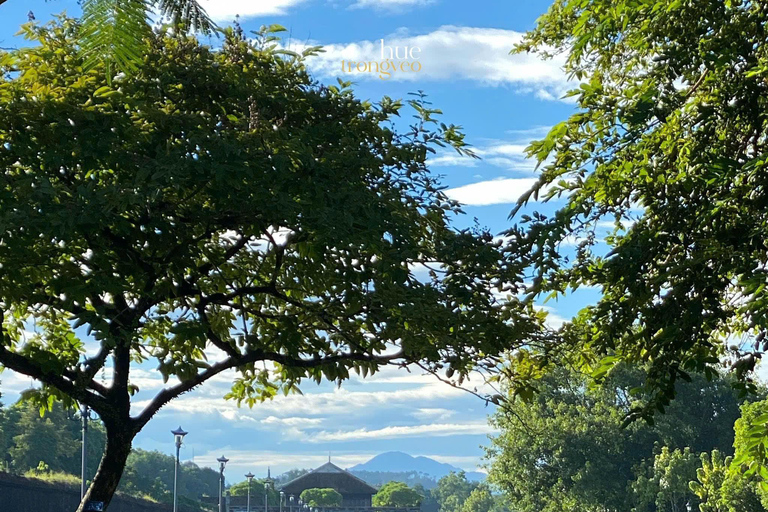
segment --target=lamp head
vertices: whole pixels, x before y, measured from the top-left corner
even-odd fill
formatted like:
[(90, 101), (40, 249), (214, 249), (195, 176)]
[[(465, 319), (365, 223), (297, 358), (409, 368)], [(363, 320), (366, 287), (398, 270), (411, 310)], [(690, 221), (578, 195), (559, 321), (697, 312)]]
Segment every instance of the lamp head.
[(174, 436), (179, 436), (183, 438), (184, 436), (188, 434), (188, 432), (184, 431), (180, 426), (175, 430), (171, 431), (172, 434), (174, 434)]
[(179, 426), (178, 429), (174, 430), (171, 431), (175, 438), (176, 445), (180, 448), (183, 438), (189, 433), (185, 431)]
[(221, 457), (217, 459), (217, 463), (218, 461), (220, 465), (220, 470), (223, 471), (226, 465), (226, 464), (229, 460), (222, 455)]
[(256, 476), (250, 472), (244, 475), (249, 481), (250, 482)]

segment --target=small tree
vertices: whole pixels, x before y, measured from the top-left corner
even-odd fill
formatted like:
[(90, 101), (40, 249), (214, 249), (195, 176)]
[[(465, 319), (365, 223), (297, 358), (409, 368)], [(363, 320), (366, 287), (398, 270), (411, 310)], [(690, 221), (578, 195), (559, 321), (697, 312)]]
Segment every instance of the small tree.
[[(348, 86), (324, 87), (309, 79), (300, 57), (277, 52), (265, 31), (254, 44), (234, 30), (227, 31), (222, 50), (215, 51), (178, 31), (150, 34), (141, 70), (110, 86), (101, 68), (85, 73), (77, 47), (78, 23), (65, 19), (44, 27), (25, 25), (24, 33), (36, 46), (0, 55), (0, 326), (0, 364), (44, 383), (33, 397), (43, 403), (87, 404), (100, 415), (108, 435), (103, 459), (85, 499), (110, 503), (135, 436), (166, 403), (227, 370), (239, 373), (227, 397), (248, 405), (299, 389), (302, 380), (343, 382), (354, 372), (366, 377), (386, 365), (412, 365), (462, 381), (474, 370), (498, 366), (497, 354), (532, 343), (539, 321), (516, 297), (522, 267), (508, 264), (490, 233), (451, 228), (451, 217), (460, 212), (426, 168), (426, 157), (436, 144), (466, 150), (457, 127), (436, 123), (434, 111), (421, 95), (410, 102), (417, 116), (409, 131), (398, 133), (392, 123), (402, 104), (385, 97), (378, 105), (356, 100)], [(141, 410), (131, 414), (132, 366), (152, 359), (168, 384)], [(76, 333), (87, 332), (99, 345), (83, 362), (84, 343)], [(493, 296), (496, 289), (509, 291), (512, 299), (501, 304)], [(410, 272), (416, 267), (432, 269), (426, 281)], [(109, 383), (96, 377), (107, 364), (112, 370)], [(25, 327), (35, 323), (38, 333), (25, 338)]]
[(342, 494), (331, 488), (314, 488), (305, 490), (300, 494), (300, 499), (311, 507), (336, 507), (341, 506), (343, 499)]
[(464, 471), (451, 472), (439, 480), (435, 489), (432, 490), (432, 495), (438, 503), (440, 512), (461, 512), (465, 502), (477, 485), (467, 479)]
[[(250, 480), (250, 493), (253, 503), (264, 503), (265, 488), (265, 484), (264, 480)], [(246, 480), (235, 484), (230, 487), (229, 489), (231, 496), (246, 496), (248, 493), (249, 481)], [(279, 491), (269, 486), (268, 495), (268, 502), (271, 504), (279, 504)]]
[(490, 512), (496, 504), (493, 496), (488, 486), (484, 484), (480, 484), (472, 491), (462, 507), (462, 512)]
[(416, 491), (403, 482), (392, 481), (382, 486), (379, 490), (373, 497), (372, 504), (378, 507), (418, 507), (422, 501), (423, 497)]

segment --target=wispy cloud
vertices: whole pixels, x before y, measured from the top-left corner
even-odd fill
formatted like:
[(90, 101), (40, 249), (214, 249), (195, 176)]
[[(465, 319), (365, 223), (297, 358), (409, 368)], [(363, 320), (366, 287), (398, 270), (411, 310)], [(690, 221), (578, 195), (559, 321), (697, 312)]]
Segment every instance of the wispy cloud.
[(459, 187), (446, 190), (445, 192), (447, 196), (463, 204), (473, 206), (485, 206), (490, 205), (514, 203), (537, 182), (535, 178), (520, 178), (518, 179), (510, 178), (508, 179), (499, 179), (483, 181)]
[[(301, 468), (308, 469), (317, 467), (328, 461), (329, 452), (317, 452), (287, 453), (283, 451), (246, 450), (238, 449), (233, 450), (228, 447), (222, 447), (230, 461), (227, 465), (227, 470), (231, 475), (234, 468), (256, 472), (257, 474), (266, 473), (267, 467), (284, 469), (295, 468)], [(359, 452), (331, 453), (333, 462), (342, 467), (347, 467), (366, 462), (377, 453)], [(218, 467), (216, 459), (221, 456), (221, 450), (194, 456), (194, 461), (197, 465), (212, 467)], [(235, 476), (233, 482), (243, 478)]]
[(456, 411), (443, 408), (420, 408), (413, 412), (412, 416), (422, 421), (445, 421), (456, 414)]
[[(239, 408), (235, 402), (222, 400), (227, 388), (220, 386), (210, 386), (203, 388), (196, 394), (185, 395), (169, 403), (163, 410), (167, 411), (191, 414), (219, 414), (231, 421), (233, 426), (237, 426), (238, 422), (247, 424), (254, 420), (260, 421), (270, 416), (283, 417), (299, 416), (358, 415), (365, 415), (368, 408), (379, 405), (388, 407), (394, 410), (398, 407), (408, 407), (414, 403), (423, 404), (452, 397), (463, 396), (465, 392), (441, 383), (435, 383), (412, 388), (372, 391), (353, 391), (343, 388), (338, 388), (331, 392), (316, 392), (299, 395), (279, 396), (274, 399), (260, 404), (252, 409)], [(138, 401), (131, 406), (134, 411), (147, 405), (148, 401)]]
[(433, 167), (476, 167), (480, 164), (487, 164), (507, 171), (511, 171), (533, 175), (538, 163), (536, 158), (529, 158), (526, 151), (533, 140), (544, 138), (551, 127), (538, 126), (529, 129), (521, 130), (511, 130), (506, 133), (513, 135), (507, 140), (490, 139), (478, 144), (470, 149), (480, 158), (478, 159), (447, 151), (439, 153), (428, 160), (429, 165)]
[[(510, 86), (519, 92), (532, 93), (543, 99), (557, 99), (570, 87), (562, 69), (563, 59), (542, 60), (534, 55), (521, 54), (513, 55), (509, 53), (513, 46), (522, 40), (523, 33), (510, 30), (452, 26), (444, 26), (428, 34), (412, 35), (404, 30), (383, 38), (386, 47), (403, 51), (404, 46), (412, 49), (418, 46), (417, 59), (422, 68), (418, 72), (395, 70), (387, 80), (400, 81), (427, 81), (468, 80), (489, 86)], [(325, 52), (309, 60), (308, 64), (315, 74), (324, 77), (337, 77), (354, 80), (380, 80), (387, 74), (343, 70), (342, 62), (380, 62), (389, 55), (389, 50), (382, 52), (382, 43), (380, 39), (323, 45)], [(291, 48), (300, 50), (302, 45), (293, 44)]]
[(373, 430), (363, 429), (329, 432), (324, 431), (312, 434), (306, 441), (314, 443), (328, 442), (335, 441), (355, 441), (377, 439), (388, 439), (408, 437), (437, 437), (461, 435), (480, 435), (494, 432), (486, 420), (466, 423), (428, 424), (405, 426), (391, 426)]
[(352, 7), (355, 8), (370, 8), (393, 12), (402, 12), (411, 8), (424, 6), (436, 3), (436, 0), (357, 0)]
[(279, 16), (288, 14), (289, 9), (307, 0), (228, 0), (224, 1), (218, 0), (200, 0), (201, 4), (214, 21), (223, 22), (230, 22), (234, 20), (235, 16), (239, 15), (242, 19), (246, 19), (261, 16)]

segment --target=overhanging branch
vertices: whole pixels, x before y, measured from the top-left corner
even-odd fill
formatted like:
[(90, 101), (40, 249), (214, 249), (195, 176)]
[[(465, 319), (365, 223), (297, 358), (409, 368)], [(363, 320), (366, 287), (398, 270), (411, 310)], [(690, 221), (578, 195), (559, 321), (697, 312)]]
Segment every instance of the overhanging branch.
[(88, 391), (87, 389), (77, 386), (71, 381), (67, 379), (59, 372), (54, 369), (48, 369), (36, 362), (24, 356), (8, 350), (5, 346), (0, 346), (0, 364), (14, 371), (33, 378), (45, 384), (56, 388), (80, 402), (90, 406), (100, 413), (106, 404), (106, 400)]
[(135, 419), (137, 429), (141, 429), (163, 406), (178, 396), (189, 391), (213, 377), (224, 371), (247, 364), (260, 361), (272, 361), (283, 365), (299, 368), (312, 368), (345, 361), (376, 362), (385, 364), (404, 357), (402, 350), (390, 355), (375, 355), (360, 353), (347, 353), (328, 356), (317, 356), (306, 359), (292, 357), (282, 354), (266, 352), (258, 350), (245, 354), (238, 358), (230, 357), (211, 366), (194, 377), (171, 387), (163, 389), (155, 397)]

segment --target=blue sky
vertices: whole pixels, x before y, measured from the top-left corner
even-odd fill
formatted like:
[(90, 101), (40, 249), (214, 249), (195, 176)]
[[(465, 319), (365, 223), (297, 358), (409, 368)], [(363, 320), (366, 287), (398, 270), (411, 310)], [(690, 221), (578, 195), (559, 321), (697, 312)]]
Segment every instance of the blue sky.
[[(510, 48), (547, 8), (548, 2), (538, 0), (469, 2), (456, 0), (202, 0), (219, 24), (231, 23), (237, 13), (245, 30), (254, 30), (263, 24), (280, 23), (290, 30), (283, 44), (298, 49), (307, 44), (323, 44), (328, 51), (309, 63), (316, 78), (332, 84), (337, 76), (355, 81), (357, 96), (374, 100), (386, 95), (400, 99), (421, 88), (437, 108), (443, 109), (445, 121), (461, 125), (482, 160), (461, 159), (450, 153), (437, 154), (431, 163), (435, 172), (444, 175), (449, 195), (465, 203), (467, 216), (457, 222), (465, 226), (477, 221), (498, 234), (509, 226), (508, 215), (517, 197), (529, 187), (534, 176), (533, 163), (524, 159), (523, 147), (572, 112), (573, 105), (558, 99), (568, 87), (558, 61), (541, 62), (534, 57), (508, 55)], [(396, 450), (430, 457), (475, 471), (490, 431), (485, 420), (492, 410), (478, 399), (414, 372), (388, 370), (370, 380), (353, 379), (339, 389), (331, 385), (306, 385), (304, 395), (283, 398), (248, 409), (223, 400), (232, 375), (222, 375), (200, 389), (181, 398), (159, 413), (136, 439), (134, 446), (173, 453), (171, 429), (181, 425), (189, 432), (181, 457), (209, 466), (222, 453), (230, 458), (229, 481), (238, 481), (245, 472), (265, 473), (268, 465), (277, 473), (294, 467), (314, 467), (326, 460), (330, 451), (336, 464), (349, 467), (383, 451)], [(25, 44), (13, 35), (31, 10), (40, 21), (65, 10), (75, 16), (80, 10), (73, 0), (10, 0), (0, 7), (0, 47), (13, 47)], [(396, 73), (388, 81), (370, 73), (342, 73), (342, 60), (368, 61), (380, 59), (382, 38), (388, 47), (416, 47), (421, 71)], [(596, 296), (588, 290), (548, 306), (553, 324), (573, 313)], [(150, 364), (137, 368), (133, 380), (142, 390), (137, 399), (146, 400), (164, 385)], [(5, 371), (0, 387), (5, 403), (14, 399), (31, 381)], [(551, 211), (554, 205), (535, 205), (541, 211)]]

